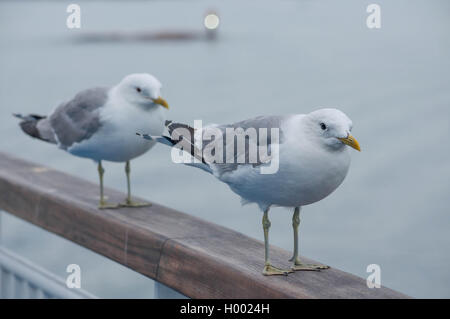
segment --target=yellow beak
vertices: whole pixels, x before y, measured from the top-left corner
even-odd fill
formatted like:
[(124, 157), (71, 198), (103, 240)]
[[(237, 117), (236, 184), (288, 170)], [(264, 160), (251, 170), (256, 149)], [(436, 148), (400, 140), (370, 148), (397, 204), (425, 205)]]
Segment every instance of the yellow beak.
[(166, 100), (165, 100), (161, 97), (159, 97), (155, 99), (152, 99), (154, 103), (158, 104), (166, 108), (167, 109), (169, 109), (169, 106)]
[(337, 138), (340, 140), (345, 144), (359, 151), (361, 151), (360, 146), (358, 142), (353, 136), (349, 134), (346, 138)]

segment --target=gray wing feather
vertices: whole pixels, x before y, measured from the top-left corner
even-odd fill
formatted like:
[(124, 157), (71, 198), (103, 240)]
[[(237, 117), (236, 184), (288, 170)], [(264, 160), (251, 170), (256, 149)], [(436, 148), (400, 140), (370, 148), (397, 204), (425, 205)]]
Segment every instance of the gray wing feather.
[(281, 124), (288, 116), (278, 116), (273, 115), (275, 116), (260, 116), (231, 124), (227, 125), (222, 125), (218, 127), (231, 127), (236, 128), (240, 127), (246, 129), (251, 127), (256, 129), (263, 128), (269, 128), (267, 129), (275, 128), (279, 128), (280, 130)]
[(51, 127), (58, 141), (61, 148), (66, 149), (70, 148), (74, 144), (89, 139), (101, 126), (99, 110), (106, 103), (108, 96), (108, 88), (92, 88), (80, 92), (71, 100), (60, 105), (49, 118)]
[(34, 114), (30, 114), (25, 116), (18, 113), (12, 115), (20, 119), (21, 119), (20, 126), (23, 131), (30, 136), (50, 143), (57, 144), (57, 142), (49, 121), (47, 117)]
[[(251, 162), (249, 153), (251, 148), (250, 145), (252, 144), (256, 145), (256, 148), (263, 147), (260, 143), (262, 141), (267, 143), (263, 146), (267, 147), (267, 152), (271, 154), (271, 145), (274, 141), (271, 135), (271, 129), (278, 129), (279, 134), (279, 138), (277, 142), (281, 144), (283, 140), (283, 136), (281, 128), (282, 123), (287, 116), (260, 116), (258, 117), (226, 125), (212, 126), (210, 127), (218, 129), (222, 132), (222, 137), (211, 142), (215, 144), (214, 147), (220, 147), (224, 150), (223, 163), (216, 163), (212, 164), (216, 169), (219, 175), (236, 170), (241, 165), (246, 165), (250, 164), (256, 167), (265, 163), (266, 162), (259, 157), (259, 151), (257, 155), (256, 161)], [(246, 130), (252, 128), (256, 130), (256, 139), (252, 139), (246, 135), (245, 138), (245, 146), (244, 150), (238, 148), (237, 143), (234, 143), (234, 148), (230, 149), (231, 141), (226, 141), (226, 129), (228, 128), (236, 129), (239, 128)], [(260, 135), (260, 129), (267, 129), (267, 139), (264, 141)], [(245, 163), (238, 163), (239, 158), (243, 159)], [(208, 131), (208, 127), (204, 129)], [(208, 163), (208, 159), (205, 159)]]
[(56, 138), (55, 140), (55, 135), (51, 126), (51, 124), (48, 118), (44, 118), (44, 119), (38, 121), (36, 125), (36, 127), (38, 131), (41, 138), (51, 143), (57, 143)]
[[(249, 158), (250, 144), (256, 144), (257, 148), (261, 146), (260, 142), (264, 141), (267, 148), (267, 153), (271, 153), (271, 143), (278, 142), (280, 145), (283, 141), (283, 133), (281, 129), (282, 123), (289, 116), (262, 116), (228, 125), (211, 125), (203, 128), (201, 132), (197, 131), (185, 124), (181, 123), (175, 123), (171, 121), (166, 121), (166, 127), (169, 133), (162, 136), (151, 136), (147, 134), (135, 133), (145, 139), (154, 141), (171, 146), (180, 147), (184, 150), (190, 152), (192, 156), (197, 156), (196, 148), (203, 157), (197, 159), (201, 160), (201, 163), (188, 163), (187, 165), (198, 167), (212, 174), (218, 173), (220, 175), (236, 170), (241, 165), (249, 165), (258, 166), (267, 163), (258, 157), (255, 162), (249, 162)], [(229, 144), (226, 140), (226, 128), (249, 130), (248, 129), (253, 127), (256, 131), (256, 139), (251, 139), (246, 137), (244, 150), (239, 150), (236, 143), (234, 143), (234, 149), (230, 149)], [(214, 156), (209, 157), (205, 150), (207, 146), (213, 149), (223, 148), (223, 157), (220, 164), (214, 160)], [(267, 134), (266, 141), (259, 137), (260, 129), (267, 129)], [(271, 129), (278, 129), (278, 140), (276, 141), (271, 137)], [(211, 133), (213, 129), (215, 133), (212, 141), (205, 139), (205, 134)], [(193, 138), (196, 133), (203, 133), (203, 138), (199, 137), (198, 141)], [(238, 158), (244, 157), (243, 163), (238, 163)], [(184, 135), (183, 131), (189, 133), (189, 137)], [(181, 147), (179, 141), (183, 142)]]

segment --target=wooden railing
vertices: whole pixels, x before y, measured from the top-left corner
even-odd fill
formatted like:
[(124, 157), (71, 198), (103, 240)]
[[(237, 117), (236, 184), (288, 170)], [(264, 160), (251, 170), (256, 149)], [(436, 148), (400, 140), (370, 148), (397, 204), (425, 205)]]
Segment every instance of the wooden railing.
[[(368, 289), (365, 280), (334, 268), (319, 272), (297, 272), (286, 277), (266, 277), (262, 275), (264, 247), (263, 243), (237, 232), (157, 204), (144, 208), (135, 209), (97, 210), (98, 186), (70, 175), (15, 158), (0, 152), (0, 208), (40, 227), (76, 243), (178, 291), (191, 298), (406, 298), (407, 296), (384, 287)], [(289, 253), (285, 250), (271, 246), (271, 258), (275, 264), (289, 267)], [(125, 195), (108, 188), (107, 193), (111, 201), (121, 201)]]

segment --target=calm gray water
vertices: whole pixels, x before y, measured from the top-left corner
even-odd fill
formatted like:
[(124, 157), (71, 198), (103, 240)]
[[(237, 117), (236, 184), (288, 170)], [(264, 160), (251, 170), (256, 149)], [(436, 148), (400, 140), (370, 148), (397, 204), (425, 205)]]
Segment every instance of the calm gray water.
[[(363, 148), (362, 153), (352, 152), (353, 162), (348, 176), (342, 186), (325, 200), (304, 208), (300, 230), (301, 254), (366, 278), (366, 266), (373, 263), (381, 265), (382, 284), (415, 297), (450, 297), (449, 247), (450, 167), (449, 128), (450, 108), (450, 1), (378, 1), (382, 11), (382, 29), (370, 31), (365, 25), (367, 1), (193, 1), (79, 2), (82, 9), (82, 30), (70, 30), (65, 27), (67, 2), (0, 2), (0, 150), (97, 182), (96, 168), (92, 162), (74, 157), (49, 145), (23, 136), (11, 112), (48, 113), (61, 101), (90, 86), (116, 84), (124, 75), (135, 72), (150, 72), (164, 83), (163, 94), (171, 105), (170, 118), (191, 123), (197, 118), (207, 122), (224, 123), (264, 114), (305, 113), (323, 106), (336, 106), (348, 114), (354, 122), (353, 132)], [(159, 146), (132, 163), (134, 192), (138, 195), (236, 230), (262, 240), (261, 215), (255, 205), (241, 207), (238, 196), (204, 172), (172, 163), (169, 148)], [(82, 287), (102, 297), (152, 297), (152, 281), (73, 244), (6, 215), (4, 219), (4, 244), (62, 276), (68, 263), (77, 263), (82, 267)], [(219, 11), (222, 22), (218, 41), (131, 43), (76, 43), (73, 37), (87, 31), (159, 29), (202, 30), (202, 15), (209, 7)], [(290, 250), (292, 246), (291, 212), (277, 207), (272, 210), (271, 243)], [(106, 168), (106, 184), (125, 191), (125, 178), (122, 165), (108, 164)]]

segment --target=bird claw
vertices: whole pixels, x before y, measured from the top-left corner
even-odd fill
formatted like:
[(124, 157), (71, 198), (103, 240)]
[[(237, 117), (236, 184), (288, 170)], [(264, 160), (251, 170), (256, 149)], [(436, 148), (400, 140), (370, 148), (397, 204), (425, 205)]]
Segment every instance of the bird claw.
[(98, 208), (103, 210), (104, 209), (116, 209), (120, 208), (120, 205), (118, 204), (110, 204), (106, 202), (101, 202), (98, 207)]
[(136, 202), (129, 200), (127, 200), (123, 203), (121, 203), (117, 206), (122, 207), (134, 208), (147, 207), (152, 206), (152, 203), (140, 202)]
[(288, 269), (281, 269), (273, 266), (269, 264), (266, 264), (264, 268), (262, 273), (266, 276), (277, 275), (282, 275), (287, 276), (288, 274), (293, 272), (292, 270)]
[(310, 264), (305, 264), (301, 262), (299, 258), (294, 256), (288, 261), (293, 261), (294, 263), (294, 265), (290, 268), (294, 271), (319, 271), (321, 270), (330, 268), (330, 267), (326, 265)]
[(319, 271), (321, 270), (330, 268), (329, 266), (325, 265), (307, 264), (295, 264), (290, 268), (294, 271)]

